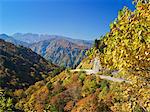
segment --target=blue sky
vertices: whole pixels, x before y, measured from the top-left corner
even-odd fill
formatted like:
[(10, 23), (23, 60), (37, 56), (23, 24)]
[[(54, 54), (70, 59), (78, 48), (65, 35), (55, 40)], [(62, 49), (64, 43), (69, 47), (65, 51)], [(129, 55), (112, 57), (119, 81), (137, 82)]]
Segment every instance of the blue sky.
[(133, 10), (135, 8), (134, 7), (131, 0), (0, 0), (0, 33), (5, 33), (9, 35), (13, 34), (14, 33), (37, 33), (41, 34), (60, 35), (69, 37), (74, 38), (90, 40), (97, 38), (109, 31), (109, 25), (117, 16), (119, 10), (123, 8), (123, 6), (126, 6)]

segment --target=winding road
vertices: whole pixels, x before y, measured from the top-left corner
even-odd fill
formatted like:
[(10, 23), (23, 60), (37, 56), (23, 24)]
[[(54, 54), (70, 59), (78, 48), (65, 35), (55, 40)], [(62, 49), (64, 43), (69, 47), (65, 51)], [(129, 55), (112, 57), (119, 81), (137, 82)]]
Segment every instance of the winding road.
[(87, 75), (94, 75), (100, 77), (102, 79), (109, 80), (115, 82), (121, 82), (119, 83), (123, 82), (130, 83), (132, 82), (121, 78), (115, 78), (110, 76), (102, 75), (97, 75), (97, 74), (102, 68), (100, 64), (100, 60), (97, 58), (95, 58), (94, 61), (93, 69), (78, 69), (70, 70), (70, 72), (80, 72), (81, 71), (86, 72)]

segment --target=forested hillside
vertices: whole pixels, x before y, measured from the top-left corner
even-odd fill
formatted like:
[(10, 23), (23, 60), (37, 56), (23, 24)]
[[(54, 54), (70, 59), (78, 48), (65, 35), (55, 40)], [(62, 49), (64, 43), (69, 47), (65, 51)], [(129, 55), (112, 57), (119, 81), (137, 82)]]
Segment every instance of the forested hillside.
[(25, 47), (27, 47), (31, 49), (35, 52), (43, 57), (47, 60), (57, 65), (69, 68), (75, 68), (86, 56), (85, 54), (87, 50), (88, 50), (92, 47), (93, 41), (84, 40), (68, 38), (68, 37), (53, 35), (36, 34), (28, 33), (23, 34), (21, 33), (16, 33), (15, 35), (9, 36), (5, 34), (0, 34), (0, 39), (2, 39), (6, 41), (6, 42), (10, 42), (16, 45), (21, 45)]
[(33, 84), (37, 81), (41, 80), (48, 76), (48, 74), (49, 74), (57, 68), (58, 67), (50, 62), (48, 62), (43, 58), (39, 55), (35, 53), (30, 49), (20, 46), (18, 47), (13, 44), (0, 40), (0, 87), (5, 88), (11, 90), (11, 89), (13, 90), (21, 88), (27, 87), (32, 84)]
[[(10, 105), (2, 110), (15, 109), (21, 111), (29, 112), (33, 111), (42, 112), (46, 111), (47, 112), (149, 112), (150, 110), (150, 2), (146, 0), (135, 1), (136, 10), (132, 11), (126, 7), (119, 11), (118, 16), (115, 21), (110, 24), (110, 31), (104, 36), (98, 40), (95, 40), (94, 47), (90, 49), (87, 53), (88, 57), (83, 60), (77, 68), (87, 68), (91, 69), (93, 64), (93, 60), (96, 56), (100, 60), (102, 68), (97, 74), (93, 74), (89, 75), (83, 72), (71, 72), (68, 68), (54, 77), (48, 77), (41, 81), (35, 83), (25, 90), (19, 89), (14, 92), (12, 96), (14, 102), (8, 99), (8, 97), (6, 101)], [(102, 79), (96, 75), (101, 75), (101, 74), (113, 77), (114, 78), (123, 78), (131, 82), (128, 83), (124, 82), (115, 82), (107, 80)], [(7, 95), (7, 93), (1, 93), (5, 94), (1, 98)]]

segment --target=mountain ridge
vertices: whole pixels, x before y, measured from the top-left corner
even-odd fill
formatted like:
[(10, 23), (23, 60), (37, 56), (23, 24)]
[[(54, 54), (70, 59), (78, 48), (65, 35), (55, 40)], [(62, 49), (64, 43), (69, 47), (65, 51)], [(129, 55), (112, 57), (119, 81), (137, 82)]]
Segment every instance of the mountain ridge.
[[(26, 47), (30, 48), (35, 52), (39, 54), (45, 58), (46, 59), (51, 61), (55, 64), (63, 66), (68, 67), (74, 68), (75, 67), (80, 63), (82, 59), (86, 57), (85, 55), (86, 51), (92, 47), (92, 45), (93, 41), (90, 41), (78, 39), (73, 39), (68, 37), (53, 35), (40, 34), (24, 33), (26, 34), (20, 33), (16, 33), (15, 35), (9, 36), (5, 34), (5, 36), (4, 35), (0, 35), (0, 39), (1, 38), (9, 42), (11, 42), (17, 45), (22, 45)], [(8, 36), (6, 37), (11, 38), (12, 41), (11, 41), (5, 37)]]
[(28, 43), (18, 40), (11, 36), (9, 36), (5, 34), (0, 34), (0, 39), (2, 39), (8, 42), (10, 42), (16, 45), (22, 45), (26, 47), (28, 46)]
[(41, 41), (37, 43), (31, 45), (30, 48), (34, 51), (41, 55), (48, 60), (52, 60), (52, 62), (57, 64), (60, 65), (69, 67), (73, 67), (77, 66), (80, 62), (85, 56), (85, 52), (90, 48), (88, 45), (82, 44), (82, 42), (78, 45), (77, 43), (73, 43), (67, 40), (58, 38), (52, 38), (54, 39), (44, 40), (46, 41)]
[(48, 74), (57, 68), (57, 66), (47, 61), (42, 57), (30, 49), (20, 46), (15, 46), (14, 44), (7, 42), (3, 41), (5, 40), (0, 39), (0, 79), (1, 79), (0, 83), (1, 87), (6, 87), (11, 89), (27, 87), (28, 86), (35, 83), (35, 82), (43, 79), (48, 76)]
[[(71, 40), (75, 42), (75, 41), (80, 42), (81, 41), (85, 41), (91, 43), (89, 42), (94, 42), (91, 40), (84, 40), (76, 38), (76, 39), (71, 38), (66, 36), (56, 35), (43, 34), (33, 33), (15, 33), (11, 35), (14, 39), (19, 40), (26, 42), (30, 44), (32, 43), (36, 43), (41, 41), (48, 40), (54, 38), (60, 38), (68, 40)], [(36, 41), (35, 39), (36, 37)]]

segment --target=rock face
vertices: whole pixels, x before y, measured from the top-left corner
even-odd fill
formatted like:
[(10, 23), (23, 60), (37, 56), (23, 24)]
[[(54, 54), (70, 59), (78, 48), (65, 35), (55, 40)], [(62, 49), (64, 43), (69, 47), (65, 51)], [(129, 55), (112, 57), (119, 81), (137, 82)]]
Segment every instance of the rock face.
[(43, 79), (57, 67), (51, 63), (47, 61), (39, 55), (31, 50), (24, 47), (20, 47), (16, 46), (13, 44), (0, 39), (0, 87), (12, 89), (27, 87), (30, 85), (35, 83), (35, 82)]
[(92, 44), (89, 42), (84, 41), (80, 41), (78, 44), (76, 39), (76, 41), (75, 41), (63, 38), (55, 38), (47, 40), (32, 44), (30, 47), (31, 49), (39, 54), (48, 60), (52, 60), (52, 62), (58, 65), (68, 67), (73, 67), (73, 68), (77, 66), (82, 60), (85, 56), (85, 52), (90, 48)]
[(69, 67), (73, 68), (77, 66), (82, 60), (85, 56), (85, 52), (90, 48), (91, 48), (93, 41), (88, 41), (84, 40), (74, 39), (66, 37), (54, 35), (46, 35), (40, 34), (42, 35), (29, 33), (24, 34), (20, 33), (15, 33), (17, 34), (12, 35), (12, 37), (5, 34), (1, 34), (0, 37), (0, 38), (6, 40), (4, 41), (10, 42), (16, 45), (23, 45), (23, 46), (31, 48), (33, 51), (39, 54), (45, 58), (46, 59), (51, 61), (55, 64), (59, 65), (60, 66)]

